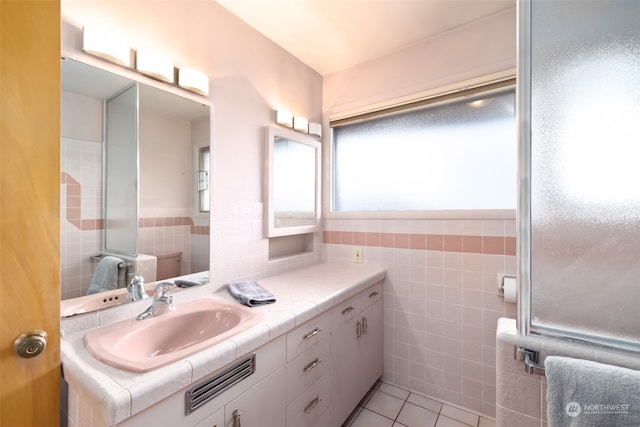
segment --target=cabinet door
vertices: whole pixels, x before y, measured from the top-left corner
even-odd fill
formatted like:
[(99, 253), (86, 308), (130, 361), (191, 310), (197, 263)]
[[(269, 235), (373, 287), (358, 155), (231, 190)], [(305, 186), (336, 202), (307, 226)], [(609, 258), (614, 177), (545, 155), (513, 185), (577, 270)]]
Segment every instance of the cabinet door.
[(353, 410), (382, 373), (382, 359), (383, 355), (382, 344), (382, 304), (380, 300), (331, 333), (331, 352), (332, 362), (331, 371), (332, 377), (331, 392), (333, 424), (340, 426)]
[(360, 317), (363, 324), (363, 332), (361, 337), (358, 341), (358, 358), (359, 368), (358, 387), (361, 399), (382, 374), (383, 360), (383, 333), (382, 310), (382, 301), (378, 300), (377, 302), (367, 308)]
[(194, 426), (196, 427), (224, 427), (224, 408), (221, 408), (213, 414), (209, 416)]
[(334, 425), (341, 425), (355, 407), (361, 398), (357, 393), (358, 388), (355, 382), (359, 365), (358, 358), (357, 325), (359, 319), (354, 318), (335, 330), (331, 334), (331, 395), (333, 422)]
[(286, 384), (284, 366), (262, 381), (232, 401), (225, 405), (225, 420), (224, 427), (281, 427), (286, 425), (286, 399), (285, 386)]

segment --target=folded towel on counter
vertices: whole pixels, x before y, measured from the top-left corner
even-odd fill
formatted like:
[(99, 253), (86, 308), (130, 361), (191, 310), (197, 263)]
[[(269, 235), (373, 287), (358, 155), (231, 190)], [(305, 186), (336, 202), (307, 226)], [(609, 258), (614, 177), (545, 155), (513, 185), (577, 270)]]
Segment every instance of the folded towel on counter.
[(92, 277), (90, 285), (87, 291), (87, 295), (116, 289), (126, 287), (126, 268), (119, 268), (119, 265), (125, 261), (120, 258), (111, 256), (104, 256), (98, 264)]
[(547, 417), (549, 427), (567, 427), (640, 426), (640, 371), (590, 361), (554, 356), (547, 356), (544, 363), (547, 380)]
[(209, 281), (208, 277), (188, 277), (190, 278), (175, 279), (173, 281), (175, 285), (182, 288), (186, 288), (195, 286), (199, 286), (208, 283)]
[(239, 301), (243, 304), (251, 307), (253, 306), (267, 304), (276, 302), (275, 296), (270, 292), (265, 289), (255, 281), (235, 281), (229, 283), (228, 288), (229, 292)]

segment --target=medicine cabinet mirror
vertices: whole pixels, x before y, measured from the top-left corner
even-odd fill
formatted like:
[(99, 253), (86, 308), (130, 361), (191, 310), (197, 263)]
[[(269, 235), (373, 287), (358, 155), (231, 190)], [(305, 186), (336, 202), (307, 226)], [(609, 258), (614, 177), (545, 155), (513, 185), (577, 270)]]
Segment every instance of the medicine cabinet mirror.
[[(157, 255), (161, 253), (181, 252), (180, 276), (209, 270), (209, 210), (208, 206), (210, 169), (211, 107), (207, 101), (176, 88), (165, 88), (162, 83), (127, 74), (126, 70), (121, 74), (71, 59), (62, 58), (61, 190), (61, 264), (62, 268), (61, 299), (66, 300), (85, 296), (97, 263), (95, 256), (104, 251), (125, 255)], [(117, 103), (125, 103), (127, 108), (115, 108)], [(111, 139), (117, 139), (120, 144), (111, 144)]]
[(266, 228), (268, 237), (275, 237), (315, 232), (319, 230), (320, 218), (320, 150), (321, 144), (311, 136), (283, 128), (269, 126), (266, 130), (266, 189), (267, 201)]

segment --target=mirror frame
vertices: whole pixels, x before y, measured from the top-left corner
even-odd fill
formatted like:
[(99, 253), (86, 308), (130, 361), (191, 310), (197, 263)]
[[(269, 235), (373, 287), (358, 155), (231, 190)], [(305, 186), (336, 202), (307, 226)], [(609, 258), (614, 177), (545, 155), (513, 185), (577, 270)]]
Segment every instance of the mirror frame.
[[(321, 208), (321, 143), (309, 135), (293, 131), (285, 128), (273, 126), (266, 126), (266, 142), (265, 146), (266, 156), (265, 168), (266, 200), (265, 206), (266, 210), (265, 221), (266, 221), (265, 228), (267, 237), (277, 237), (316, 232), (320, 230)], [(275, 227), (275, 220), (274, 197), (276, 190), (274, 187), (274, 157), (275, 137), (282, 137), (292, 141), (312, 147), (315, 151), (315, 193), (314, 204), (315, 208), (314, 217), (314, 224), (310, 225), (283, 227)]]

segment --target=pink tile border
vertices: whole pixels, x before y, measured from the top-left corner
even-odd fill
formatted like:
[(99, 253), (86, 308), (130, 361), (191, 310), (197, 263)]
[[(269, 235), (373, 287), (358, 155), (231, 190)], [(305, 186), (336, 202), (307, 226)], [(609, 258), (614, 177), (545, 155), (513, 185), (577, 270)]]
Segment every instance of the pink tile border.
[[(65, 214), (66, 220), (81, 230), (99, 230), (104, 229), (104, 220), (100, 218), (96, 219), (83, 219), (81, 209), (81, 198), (82, 188), (79, 182), (66, 172), (61, 172), (61, 184), (67, 184), (66, 199), (66, 210)], [(196, 226), (190, 217), (157, 217), (153, 218), (139, 218), (139, 227), (143, 228), (152, 227), (179, 226), (186, 225), (191, 227), (191, 234), (204, 235), (209, 235), (209, 226)]]
[(358, 245), (364, 246), (409, 249), (453, 252), (516, 256), (516, 237), (451, 235), (408, 233), (389, 233), (338, 231), (323, 231), (323, 243), (332, 244)]

